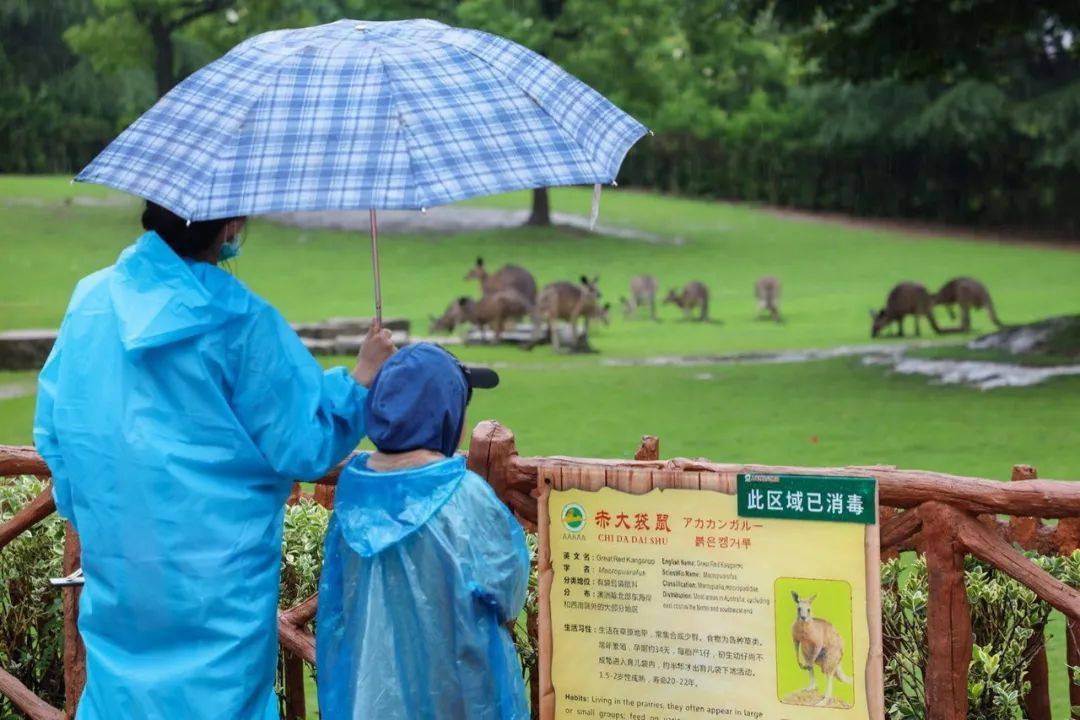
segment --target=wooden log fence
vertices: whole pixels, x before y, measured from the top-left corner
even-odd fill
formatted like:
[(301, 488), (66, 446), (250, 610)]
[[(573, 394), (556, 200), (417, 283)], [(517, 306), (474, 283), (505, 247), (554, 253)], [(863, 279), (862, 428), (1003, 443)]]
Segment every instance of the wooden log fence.
[[(671, 487), (732, 489), (739, 473), (850, 475), (874, 476), (878, 481), (881, 554), (884, 561), (907, 549), (922, 552), (927, 562), (930, 596), (927, 613), (928, 662), (925, 669), (927, 720), (964, 720), (968, 711), (967, 678), (973, 647), (972, 626), (963, 573), (964, 558), (969, 554), (1013, 577), (1067, 617), (1067, 664), (1080, 666), (1080, 593), (1037, 567), (1020, 551), (1030, 550), (1049, 555), (1069, 555), (1080, 547), (1080, 483), (1038, 479), (1032, 466), (1015, 465), (1010, 482), (883, 466), (820, 468), (721, 463), (686, 458), (660, 459), (658, 437), (644, 435), (631, 460), (520, 456), (513, 432), (495, 421), (483, 421), (473, 431), (467, 466), (485, 478), (526, 529), (534, 532), (538, 521), (537, 480), (541, 467), (575, 468), (604, 484), (650, 487), (658, 478)], [(78, 588), (63, 590), (65, 708), (54, 708), (37, 696), (18, 679), (0, 667), (0, 691), (31, 720), (72, 719), (85, 681), (85, 652), (77, 631)], [(315, 639), (309, 625), (317, 610), (317, 595), (279, 613), (280, 674), (284, 687), (283, 720), (304, 720), (306, 665), (315, 663)], [(1037, 634), (1031, 644), (1030, 690), (1023, 700), (1029, 720), (1051, 720), (1045, 638)], [(0, 526), (0, 549), (55, 511), (50, 487)], [(32, 448), (0, 445), (0, 478), (25, 475), (49, 478), (48, 468)], [(331, 508), (341, 465), (317, 481), (314, 493), (304, 493), (298, 484), (288, 500), (291, 504), (304, 497)], [(63, 565), (66, 573), (79, 567), (78, 535), (67, 527)], [(535, 718), (540, 679), (533, 673), (530, 690)], [(526, 627), (536, 643), (536, 616), (529, 616)], [(1071, 704), (1080, 706), (1080, 687), (1071, 685)]]

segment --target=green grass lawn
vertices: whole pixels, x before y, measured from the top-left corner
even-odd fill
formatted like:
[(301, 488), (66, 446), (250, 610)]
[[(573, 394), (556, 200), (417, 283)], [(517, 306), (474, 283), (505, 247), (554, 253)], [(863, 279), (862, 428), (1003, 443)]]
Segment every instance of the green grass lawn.
[[(751, 208), (620, 191), (604, 194), (601, 221), (635, 227), (670, 238), (672, 243), (650, 243), (560, 230), (531, 228), (452, 235), (386, 236), (382, 244), (385, 313), (408, 316), (423, 330), (429, 313), (439, 314), (451, 299), (477, 288), (461, 279), (479, 254), (493, 267), (512, 261), (530, 268), (541, 283), (599, 273), (604, 297), (616, 303), (633, 274), (655, 273), (664, 289), (699, 278), (712, 289), (712, 314), (724, 324), (684, 323), (674, 307), (663, 308), (661, 325), (615, 320), (597, 345), (607, 355), (677, 354), (821, 346), (869, 341), (868, 308), (881, 305), (893, 282), (913, 278), (933, 287), (957, 273), (974, 274), (990, 286), (1003, 319), (1017, 322), (1080, 309), (1080, 253), (960, 240), (920, 238), (777, 218)], [(6, 262), (0, 286), (0, 329), (57, 325), (74, 282), (89, 271), (109, 264), (138, 233), (138, 206), (115, 206), (116, 195), (55, 179), (0, 177), (0, 247)], [(371, 274), (367, 234), (305, 231), (255, 221), (235, 272), (294, 321), (315, 320), (337, 315), (371, 314)], [(770, 272), (783, 280), (785, 326), (755, 321), (754, 279)], [(552, 193), (557, 210), (587, 212), (588, 192), (570, 189)], [(487, 199), (492, 204), (522, 206), (524, 194)], [(988, 329), (988, 321), (977, 313), (975, 326)], [(93, 201), (111, 203), (105, 206), (79, 204)]]
[[(671, 306), (662, 310), (663, 323), (623, 320), (618, 314), (592, 338), (600, 355), (561, 357), (545, 346), (527, 353), (510, 347), (461, 349), (465, 358), (499, 365), (504, 383), (497, 392), (478, 393), (469, 420), (496, 417), (516, 432), (521, 453), (628, 457), (643, 432), (660, 435), (663, 455), (705, 456), (716, 460), (809, 465), (888, 464), (1005, 479), (1013, 463), (1035, 464), (1044, 478), (1080, 479), (1080, 378), (1064, 378), (1036, 387), (982, 392), (964, 387), (932, 385), (920, 377), (894, 376), (851, 358), (785, 365), (607, 366), (609, 360), (869, 343), (868, 307), (880, 305), (893, 282), (912, 278), (933, 287), (955, 274), (972, 274), (989, 285), (1003, 320), (1012, 323), (1080, 310), (1080, 252), (945, 238), (926, 238), (778, 218), (753, 208), (620, 191), (604, 193), (600, 221), (656, 233), (667, 241), (651, 243), (552, 229), (523, 229), (430, 236), (386, 236), (382, 242), (386, 315), (410, 317), (417, 332), (454, 297), (477, 290), (461, 279), (478, 254), (492, 267), (511, 261), (530, 267), (541, 283), (599, 273), (604, 296), (616, 302), (634, 273), (654, 272), (664, 288), (700, 278), (713, 289), (712, 313), (722, 324), (686, 323)], [(76, 279), (109, 263), (138, 233), (138, 207), (98, 188), (71, 185), (57, 178), (0, 177), (0, 329), (57, 326)], [(294, 322), (371, 313), (371, 276), (366, 235), (301, 230), (255, 221), (235, 272)], [(755, 321), (753, 280), (768, 272), (784, 281), (784, 326)], [(23, 443), (30, 441), (31, 396), (0, 399), (0, 442)], [(1054, 639), (1055, 717), (1067, 718), (1061, 623)], [(556, 211), (587, 213), (589, 191), (560, 189), (552, 195)], [(0, 373), (0, 387), (33, 386), (33, 373)], [(523, 207), (525, 194), (478, 200), (492, 206)], [(976, 329), (989, 330), (989, 320), (976, 313)]]

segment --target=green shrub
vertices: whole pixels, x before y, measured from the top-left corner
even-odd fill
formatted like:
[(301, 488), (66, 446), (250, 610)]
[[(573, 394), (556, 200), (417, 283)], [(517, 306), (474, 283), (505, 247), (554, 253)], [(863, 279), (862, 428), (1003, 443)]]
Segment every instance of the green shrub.
[(286, 509), (284, 528), (283, 560), (279, 606), (284, 609), (295, 605), (318, 591), (319, 574), (323, 559), (323, 541), (329, 521), (329, 511), (311, 500), (301, 499), (298, 503)]
[[(61, 575), (64, 534), (64, 523), (55, 513), (15, 539), (0, 552), (0, 666), (17, 677), (33, 691), (54, 706), (63, 707), (63, 634), (61, 593), (48, 585), (48, 578)], [(0, 478), (0, 523), (7, 521), (22, 507), (45, 489), (46, 483), (32, 477)], [(0, 697), (0, 720), (17, 720), (23, 717), (6, 698)]]
[[(1024, 720), (1022, 698), (1030, 686), (1027, 675), (1032, 658), (1027, 642), (1033, 635), (1044, 630), (1050, 610), (1032, 591), (995, 568), (968, 558), (965, 568), (965, 582), (971, 611), (974, 646), (969, 671), (969, 717), (985, 720)], [(884, 641), (887, 651), (885, 670), (886, 707), (889, 717), (898, 720), (917, 720), (925, 717), (925, 688), (923, 675), (927, 659), (926, 636), (926, 613), (928, 598), (927, 570), (924, 558), (919, 556), (912, 560), (894, 560), (882, 565), (882, 604)], [(1080, 579), (1080, 556), (1079, 552), (1068, 558), (1031, 556), (1036, 563), (1053, 575), (1075, 587)]]
[(523, 671), (527, 679), (532, 677), (533, 673), (538, 672), (538, 649), (535, 645), (529, 633), (527, 618), (531, 615), (535, 617), (538, 610), (536, 559), (538, 544), (537, 536), (532, 533), (527, 533), (526, 540), (529, 550), (532, 570), (530, 576), (524, 611), (517, 621), (514, 630), (514, 638), (521, 661)]

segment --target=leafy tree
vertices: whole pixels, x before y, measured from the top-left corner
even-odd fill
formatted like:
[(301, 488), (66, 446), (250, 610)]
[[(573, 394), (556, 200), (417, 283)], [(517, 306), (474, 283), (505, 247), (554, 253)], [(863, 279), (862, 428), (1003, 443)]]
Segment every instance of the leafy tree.
[(164, 94), (176, 84), (182, 72), (177, 59), (176, 34), (198, 19), (232, 7), (233, 3), (228, 0), (94, 0), (95, 14), (69, 30), (66, 36), (73, 49), (91, 59), (97, 69), (105, 72), (139, 68), (149, 59), (158, 97)]
[[(1080, 94), (1080, 4), (1073, 0), (968, 0), (944, 4), (927, 0), (509, 0), (8, 0), (0, 4), (0, 171), (70, 171), (80, 166), (124, 125), (185, 76), (256, 32), (352, 17), (381, 20), (424, 16), (495, 32), (542, 53), (598, 89), (657, 133), (634, 147), (624, 165), (620, 181), (664, 190), (867, 214), (909, 216), (954, 221), (1080, 229)], [(532, 223), (551, 220), (547, 191), (535, 191)]]
[[(703, 0), (681, 3), (664, 0), (537, 0), (531, 4), (512, 0), (464, 0), (456, 11), (462, 24), (504, 35), (544, 55), (588, 83), (657, 132), (655, 137), (641, 144), (652, 149), (635, 149), (628, 161), (627, 175), (654, 184), (657, 155), (663, 164), (678, 155), (685, 171), (667, 175), (669, 189), (680, 189), (701, 159), (688, 150), (693, 141), (716, 136), (732, 111), (744, 105), (757, 89), (768, 98), (781, 95), (794, 76), (793, 51), (775, 43), (775, 27), (768, 16), (759, 24), (750, 23), (735, 0)], [(546, 189), (535, 192), (530, 223), (548, 221)]]
[(89, 0), (97, 12), (69, 30), (65, 37), (76, 51), (90, 58), (98, 69), (108, 71), (127, 69), (152, 69), (159, 98), (193, 71), (211, 61), (245, 38), (257, 33), (279, 28), (305, 26), (352, 16), (376, 19), (392, 19), (428, 14), (446, 16), (452, 11), (452, 0), (412, 0), (403, 2), (350, 0)]
[(65, 28), (88, 12), (89, 0), (10, 0), (0, 5), (0, 172), (68, 171), (83, 160), (109, 136), (121, 111), (119, 103), (109, 101), (113, 86), (98, 75), (65, 45), (60, 35)]
[(856, 80), (895, 78), (906, 80), (937, 79), (947, 82), (968, 76), (989, 79), (1010, 68), (1018, 55), (1033, 64), (1052, 63), (1080, 56), (1080, 4), (1073, 0), (965, 0), (959, 3), (928, 0), (753, 0), (746, 5), (751, 9), (769, 8), (799, 34), (811, 56), (818, 59), (825, 74)]
[[(508, 0), (464, 0), (456, 9), (456, 15), (462, 24), (506, 37), (558, 62), (552, 54), (552, 43), (556, 25), (564, 10), (566, 0), (536, 0), (527, 4)], [(547, 188), (537, 188), (533, 190), (531, 212), (525, 224), (543, 226), (551, 224), (549, 192)]]

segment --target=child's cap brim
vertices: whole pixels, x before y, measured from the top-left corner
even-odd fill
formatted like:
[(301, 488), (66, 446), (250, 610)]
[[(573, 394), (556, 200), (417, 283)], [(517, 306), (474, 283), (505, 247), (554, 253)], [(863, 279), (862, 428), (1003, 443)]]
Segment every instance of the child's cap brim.
[(467, 381), (470, 387), (476, 389), (493, 389), (499, 385), (500, 379), (497, 373), (492, 368), (477, 366), (468, 366), (462, 365)]

